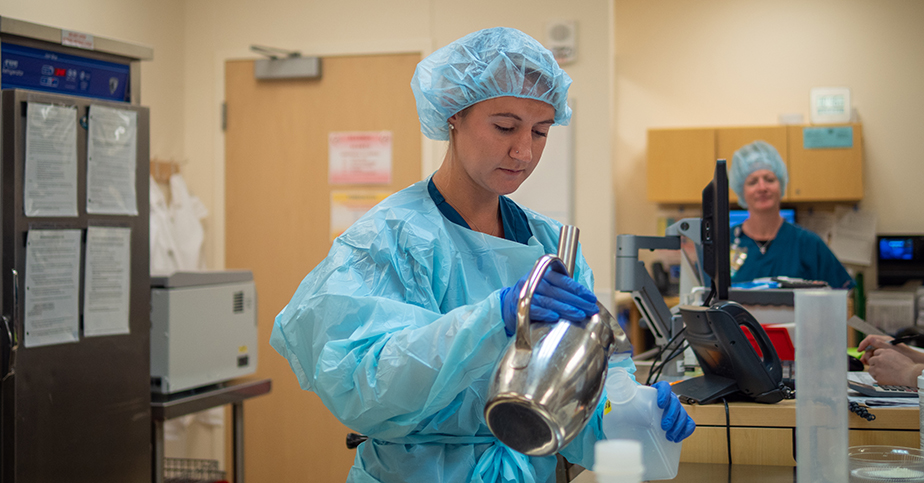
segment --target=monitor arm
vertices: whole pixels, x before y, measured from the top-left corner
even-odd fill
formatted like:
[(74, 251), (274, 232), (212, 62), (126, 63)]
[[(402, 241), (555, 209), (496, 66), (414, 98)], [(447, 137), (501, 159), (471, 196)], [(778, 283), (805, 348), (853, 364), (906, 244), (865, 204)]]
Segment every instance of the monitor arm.
[(701, 220), (697, 218), (685, 218), (669, 226), (664, 237), (653, 237), (629, 235), (617, 235), (616, 271), (616, 291), (632, 292), (633, 300), (654, 336), (658, 346), (666, 347), (671, 338), (678, 334), (683, 325), (682, 319), (672, 315), (654, 283), (643, 262), (638, 260), (638, 252), (642, 249), (661, 249), (680, 250), (680, 236), (686, 236), (697, 244), (701, 243), (700, 236)]

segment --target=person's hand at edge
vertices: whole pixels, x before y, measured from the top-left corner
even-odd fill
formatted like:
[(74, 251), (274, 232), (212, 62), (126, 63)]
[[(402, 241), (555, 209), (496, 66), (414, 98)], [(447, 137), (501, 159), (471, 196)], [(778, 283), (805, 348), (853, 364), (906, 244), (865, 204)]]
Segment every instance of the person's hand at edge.
[(893, 339), (891, 336), (877, 335), (869, 335), (862, 340), (858, 346), (858, 351), (864, 352), (861, 358), (862, 363), (869, 365), (869, 361), (875, 351), (880, 349), (893, 350), (917, 363), (924, 363), (924, 354), (907, 345), (902, 343), (894, 345), (890, 344)]
[(875, 352), (869, 359), (869, 364), (868, 373), (881, 385), (896, 385), (917, 387), (917, 377), (921, 375), (924, 368), (924, 364), (916, 364), (909, 358), (893, 349), (887, 348), (885, 349), (876, 349), (867, 353)]

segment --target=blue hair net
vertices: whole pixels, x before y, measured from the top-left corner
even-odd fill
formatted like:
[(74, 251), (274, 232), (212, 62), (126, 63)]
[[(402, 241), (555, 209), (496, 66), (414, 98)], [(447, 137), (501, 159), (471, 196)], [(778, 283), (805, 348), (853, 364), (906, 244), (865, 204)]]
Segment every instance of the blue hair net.
[(555, 109), (554, 125), (566, 125), (570, 122), (571, 110), (567, 103), (567, 92), (572, 80), (558, 65), (552, 53), (531, 37), (516, 29), (497, 27), (471, 33), (434, 52), (418, 64), (411, 82), (422, 131), (431, 140), (449, 140), (448, 119), (456, 113), (483, 100), (506, 96), (540, 100), (549, 104)]
[(781, 193), (785, 193), (786, 185), (788, 181), (788, 172), (785, 164), (777, 150), (767, 142), (760, 140), (751, 143), (741, 148), (734, 153), (729, 175), (730, 188), (735, 192), (738, 198), (738, 204), (747, 209), (744, 197), (744, 183), (748, 176), (757, 170), (766, 169), (772, 171), (779, 180)]

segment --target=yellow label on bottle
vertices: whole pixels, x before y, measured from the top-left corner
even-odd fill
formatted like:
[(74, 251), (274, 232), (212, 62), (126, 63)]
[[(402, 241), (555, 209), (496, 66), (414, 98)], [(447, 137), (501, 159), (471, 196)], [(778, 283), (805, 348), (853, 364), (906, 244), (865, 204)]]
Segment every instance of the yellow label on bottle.
[(611, 410), (611, 404), (609, 400), (607, 399), (605, 403), (604, 410), (604, 415), (608, 414)]

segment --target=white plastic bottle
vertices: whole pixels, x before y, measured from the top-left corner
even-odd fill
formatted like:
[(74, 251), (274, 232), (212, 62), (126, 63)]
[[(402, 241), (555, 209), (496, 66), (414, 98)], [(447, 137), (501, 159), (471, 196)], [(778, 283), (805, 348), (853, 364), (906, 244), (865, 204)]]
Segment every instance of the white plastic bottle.
[(657, 389), (647, 386), (639, 385), (629, 377), (628, 373), (623, 368), (611, 368), (605, 384), (607, 392), (608, 404), (602, 420), (602, 428), (607, 439), (628, 439), (640, 442), (642, 449), (642, 461), (644, 465), (644, 480), (660, 480), (673, 479), (677, 474), (682, 444), (667, 440), (666, 433), (660, 426), (663, 410), (657, 406)]
[(640, 442), (633, 440), (619, 440), (609, 439), (596, 442), (594, 449), (595, 462), (593, 469), (596, 483), (642, 483), (644, 471), (641, 454), (642, 450)]
[(918, 376), (917, 381), (919, 393), (919, 406), (920, 408), (919, 415), (920, 429), (919, 427), (920, 449), (924, 451), (924, 371), (922, 371), (922, 374)]

